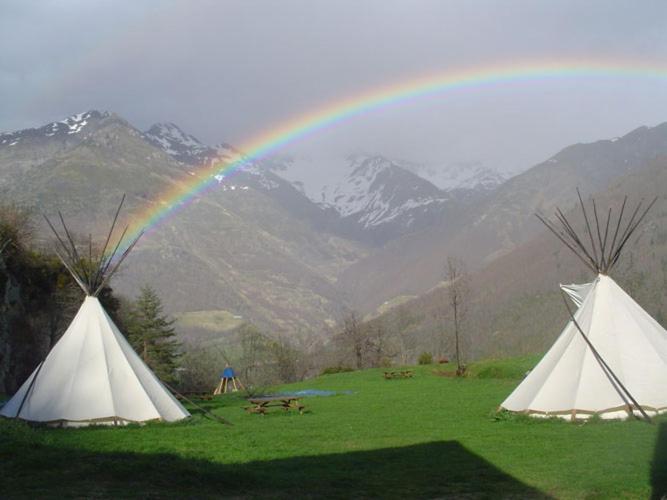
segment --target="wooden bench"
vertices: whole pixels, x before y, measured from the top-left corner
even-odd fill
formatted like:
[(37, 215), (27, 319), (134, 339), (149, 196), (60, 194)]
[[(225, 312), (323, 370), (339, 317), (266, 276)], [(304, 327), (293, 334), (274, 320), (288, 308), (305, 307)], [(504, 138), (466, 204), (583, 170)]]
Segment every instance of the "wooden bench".
[(388, 380), (395, 379), (401, 379), (412, 378), (414, 374), (413, 371), (409, 370), (404, 370), (402, 371), (393, 371), (389, 372), (385, 371), (384, 374), (384, 378)]
[(260, 414), (265, 415), (270, 408), (281, 408), (287, 412), (290, 410), (296, 410), (302, 415), (305, 408), (305, 405), (300, 404), (298, 398), (289, 396), (265, 396), (267, 397), (249, 398), (248, 401), (252, 405), (244, 407), (244, 410), (249, 413)]

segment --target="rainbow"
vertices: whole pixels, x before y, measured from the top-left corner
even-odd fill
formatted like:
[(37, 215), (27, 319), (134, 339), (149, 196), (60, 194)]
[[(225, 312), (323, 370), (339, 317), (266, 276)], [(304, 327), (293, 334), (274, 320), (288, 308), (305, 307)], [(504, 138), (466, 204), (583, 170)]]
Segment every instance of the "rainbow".
[(667, 67), (654, 62), (627, 61), (623, 62), (585, 61), (562, 61), (542, 62), (506, 63), (447, 71), (390, 84), (333, 102), (284, 122), (240, 145), (243, 154), (224, 162), (200, 169), (191, 177), (174, 185), (162, 193), (148, 208), (134, 217), (126, 241), (130, 241), (142, 230), (149, 231), (177, 213), (217, 183), (216, 174), (226, 177), (254, 161), (263, 158), (285, 146), (316, 132), (368, 112), (407, 101), (461, 89), (470, 89), (517, 83), (531, 83), (558, 79), (607, 78), (644, 78), (667, 79)]

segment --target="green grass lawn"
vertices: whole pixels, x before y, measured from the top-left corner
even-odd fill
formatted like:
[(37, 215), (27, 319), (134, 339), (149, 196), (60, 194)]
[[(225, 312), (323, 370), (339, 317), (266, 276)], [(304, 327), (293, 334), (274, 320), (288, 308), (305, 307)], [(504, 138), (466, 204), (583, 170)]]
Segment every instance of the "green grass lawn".
[(524, 372), (536, 358), (524, 358), (512, 361), (482, 363), (469, 367), (473, 376), (463, 379), (433, 375), (434, 366), (416, 367), (414, 379), (384, 380), (381, 370), (333, 374), (275, 390), (317, 389), (352, 392), (333, 396), (304, 398), (308, 412), (286, 414), (279, 410), (264, 416), (245, 413), (241, 408), (246, 402), (238, 395), (227, 395), (202, 404), (234, 424), (226, 427), (195, 412), (191, 420), (174, 424), (154, 424), (141, 427), (48, 430), (34, 429), (16, 421), (0, 420), (0, 497), (136, 497), (140, 498), (197, 497), (433, 498), (438, 497), (463, 498), (659, 498), (667, 489), (667, 418), (650, 425), (638, 421), (573, 423), (530, 419), (523, 417), (493, 418), (496, 407), (519, 381), (511, 377)]

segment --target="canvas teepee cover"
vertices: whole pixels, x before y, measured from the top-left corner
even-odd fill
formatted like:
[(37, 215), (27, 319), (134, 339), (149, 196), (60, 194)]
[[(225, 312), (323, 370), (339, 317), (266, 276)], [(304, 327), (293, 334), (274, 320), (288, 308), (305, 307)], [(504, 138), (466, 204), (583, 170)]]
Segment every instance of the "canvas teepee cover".
[(64, 236), (60, 235), (49, 219), (45, 217), (59, 244), (55, 251), (87, 296), (69, 327), (44, 360), (34, 371), (17, 392), (0, 410), (1, 416), (31, 421), (73, 426), (96, 424), (121, 424), (154, 420), (175, 421), (188, 417), (189, 413), (170, 393), (135, 352), (102, 307), (97, 296), (142, 235), (136, 236), (119, 258), (114, 259), (127, 229), (126, 227), (112, 253), (106, 254), (125, 196), (117, 209), (108, 237), (96, 262), (92, 258), (92, 241), (88, 244), (89, 260), (83, 259), (59, 212), (59, 217), (64, 229)]
[(0, 415), (36, 422), (48, 422), (69, 425), (84, 425), (94, 423), (117, 424), (155, 420), (174, 421), (190, 416), (186, 409), (171, 395), (134, 351), (95, 297), (88, 296), (64, 335), (53, 348), (41, 366), (36, 369), (14, 396), (0, 411)]
[(578, 308), (574, 314), (566, 303), (572, 318), (555, 343), (535, 368), (501, 405), (504, 409), (531, 414), (572, 418), (586, 418), (592, 415), (598, 415), (604, 418), (616, 418), (639, 414), (646, 419), (667, 409), (667, 332), (608, 276), (617, 263), (624, 248), (656, 201), (657, 197), (642, 211), (644, 200), (626, 215), (627, 196), (623, 201), (617, 217), (613, 217), (613, 208), (600, 214), (593, 198), (592, 209), (587, 210), (581, 194), (577, 191), (586, 231), (578, 233), (563, 212), (557, 208), (554, 221), (536, 214), (549, 230), (589, 268), (598, 276), (591, 284), (560, 286)]
[[(568, 286), (568, 295), (577, 294), (582, 302), (575, 314), (576, 321), (599, 353), (623, 384), (648, 414), (667, 411), (667, 332), (609, 277), (601, 274), (588, 286)], [(596, 413), (604, 418), (622, 418), (628, 416), (625, 399), (595, 357), (573, 322), (569, 322), (555, 343), (539, 363), (501, 406), (507, 410), (547, 416), (559, 416), (567, 418), (585, 418)]]

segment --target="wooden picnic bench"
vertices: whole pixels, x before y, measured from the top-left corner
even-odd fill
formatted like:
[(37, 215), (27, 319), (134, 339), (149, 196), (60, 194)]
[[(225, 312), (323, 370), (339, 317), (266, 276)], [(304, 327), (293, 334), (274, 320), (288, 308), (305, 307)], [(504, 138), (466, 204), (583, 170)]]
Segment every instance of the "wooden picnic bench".
[(305, 408), (305, 406), (299, 403), (298, 397), (288, 396), (264, 396), (266, 397), (248, 398), (247, 401), (252, 404), (243, 408), (249, 413), (264, 414), (272, 407), (282, 408), (286, 412), (290, 410), (296, 410), (302, 415)]
[(413, 371), (409, 370), (404, 370), (402, 371), (385, 371), (384, 374), (384, 378), (389, 380), (390, 379), (399, 379), (412, 378), (414, 374)]

